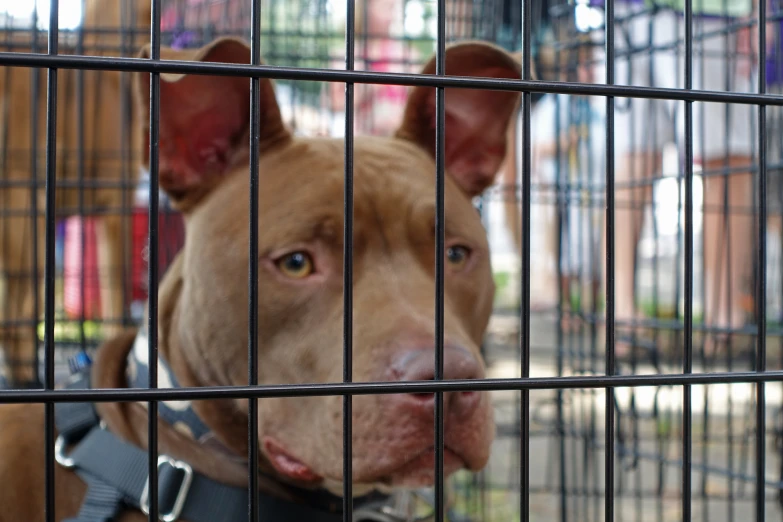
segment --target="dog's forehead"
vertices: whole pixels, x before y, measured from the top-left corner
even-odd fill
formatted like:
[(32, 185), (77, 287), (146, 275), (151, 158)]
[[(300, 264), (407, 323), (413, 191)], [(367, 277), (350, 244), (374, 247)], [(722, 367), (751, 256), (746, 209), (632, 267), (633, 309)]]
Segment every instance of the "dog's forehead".
[[(295, 204), (306, 201), (315, 203), (332, 202), (342, 208), (345, 179), (345, 142), (341, 139), (297, 139), (285, 149), (260, 159), (261, 183), (259, 189), (262, 197), (273, 203), (288, 202)], [(415, 144), (401, 139), (359, 136), (354, 140), (353, 153), (353, 185), (355, 204), (380, 198), (386, 201), (394, 200), (401, 205), (417, 204), (422, 199), (435, 200), (435, 163), (428, 153)], [(453, 183), (447, 182), (447, 196), (449, 200), (462, 200), (464, 204), (470, 202)]]
[[(284, 148), (261, 156), (259, 164), (259, 221), (264, 224), (275, 223), (275, 227), (262, 226), (263, 237), (273, 244), (280, 238), (293, 235), (307, 237), (311, 234), (338, 236), (343, 224), (345, 181), (345, 142), (340, 139), (299, 139)], [(416, 145), (401, 139), (356, 137), (353, 153), (353, 194), (355, 223), (357, 227), (394, 226), (404, 222), (409, 226), (429, 228), (434, 225), (435, 207), (435, 163), (428, 153)], [(247, 226), (247, 203), (248, 175), (245, 169), (241, 175), (238, 171), (229, 183), (204, 205), (204, 211), (196, 219), (208, 230), (216, 230), (223, 236), (228, 229), (243, 235)], [(457, 227), (470, 236), (482, 234), (481, 223), (468, 197), (447, 176), (446, 192), (447, 228)]]
[(429, 155), (419, 147), (404, 140), (383, 138), (364, 137), (357, 139), (354, 149), (354, 180), (357, 190), (361, 192), (365, 190), (374, 195), (383, 195), (387, 198), (412, 201), (427, 197), (434, 201), (435, 187), (435, 163)]

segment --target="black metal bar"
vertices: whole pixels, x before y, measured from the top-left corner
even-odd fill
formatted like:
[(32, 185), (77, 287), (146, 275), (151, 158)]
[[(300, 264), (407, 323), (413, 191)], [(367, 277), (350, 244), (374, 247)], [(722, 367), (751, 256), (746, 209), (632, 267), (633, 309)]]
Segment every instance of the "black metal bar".
[[(120, 174), (120, 184), (130, 185), (131, 181), (136, 179), (136, 173), (130, 173), (134, 164), (133, 151), (130, 145), (131, 141), (129, 137), (133, 131), (131, 123), (133, 119), (133, 95), (131, 87), (132, 80), (131, 75), (123, 74), (121, 80), (120, 99), (122, 100), (120, 111), (120, 155), (121, 159)], [(121, 10), (120, 19), (120, 24), (123, 29), (121, 48), (121, 54), (126, 57), (137, 51), (135, 33), (138, 22), (136, 10), (130, 3), (124, 3)], [(121, 259), (128, 259), (131, 248), (129, 239), (132, 226), (129, 219), (122, 219), (120, 228), (120, 232), (123, 238), (121, 253)], [(130, 266), (123, 262), (121, 288), (117, 289), (121, 293), (123, 305), (129, 302), (130, 287)], [(129, 216), (131, 212), (129, 198), (123, 196), (119, 211), (120, 216)], [(120, 317), (113, 317), (108, 319), (125, 325), (127, 316), (124, 310)], [(104, 324), (108, 318), (103, 317)], [(87, 6), (84, 0), (82, 6)], [(131, 191), (136, 190), (134, 185)]]
[[(86, 276), (86, 257), (85, 253), (87, 244), (84, 201), (85, 161), (85, 117), (84, 70), (76, 70), (77, 95), (76, 114), (77, 122), (77, 180), (79, 184), (78, 199), (78, 214), (80, 218), (80, 249), (82, 253), (80, 257), (80, 292), (80, 311), (79, 332), (81, 348), (84, 352), (86, 345), (85, 330), (84, 326), (86, 318)], [(78, 32), (77, 54), (84, 54), (84, 32)], [(83, 11), (85, 2), (81, 1)]]
[[(31, 168), (32, 175), (30, 184), (22, 184), (30, 189), (30, 215), (32, 226), (31, 240), (35, 243), (37, 236), (35, 229), (36, 206), (37, 194), (36, 171)], [(11, 226), (8, 220), (3, 220), (2, 227), (3, 238), (0, 248), (6, 251), (10, 246), (9, 230)], [(2, 151), (8, 151), (11, 134), (6, 130), (0, 136), (0, 146)], [(9, 172), (9, 160), (7, 152), (0, 155), (0, 168), (2, 172)], [(12, 77), (11, 73), (6, 73), (3, 78), (2, 87), (5, 92), (11, 92)], [(30, 109), (36, 102), (36, 85), (32, 82), (30, 96)], [(7, 129), (11, 118), (9, 113), (6, 109), (2, 115), (3, 124)], [(34, 317), (40, 318), (37, 299), (33, 298)], [(2, 205), (8, 209), (10, 197), (5, 193), (2, 198)], [(3, 306), (3, 312), (6, 318), (9, 314), (10, 303), (6, 302)], [(35, 132), (35, 124), (31, 121), (31, 143), (34, 143)], [(36, 79), (38, 71), (34, 70), (28, 72)], [(33, 259), (37, 259), (37, 250), (33, 248)], [(34, 357), (34, 367), (38, 368), (38, 359)], [(35, 269), (33, 263), (34, 276), (38, 276)], [(7, 276), (3, 269), (0, 274)]]
[[(129, 190), (135, 187), (131, 183), (120, 181), (84, 180), (84, 184), (81, 186), (78, 180), (58, 180), (58, 187), (63, 188), (77, 189), (83, 187), (89, 189), (110, 188), (114, 189)], [(0, 180), (0, 188), (30, 187), (29, 181), (25, 180)], [(61, 206), (57, 208), (58, 215), (65, 215), (78, 210), (78, 205), (75, 207)], [(4, 211), (3, 216), (14, 215), (9, 211)], [(30, 216), (26, 212), (20, 215)], [(112, 210), (113, 207), (106, 207)]]
[[(259, 277), (258, 269), (259, 249), (258, 241), (259, 213), (259, 192), (260, 188), (259, 169), (261, 110), (260, 96), (261, 90), (261, 78), (251, 78), (250, 83), (250, 124), (249, 225), (248, 326), (248, 372), (249, 386), (256, 386), (258, 382), (259, 365), (258, 348), (259, 329), (258, 320)], [(259, 521), (258, 492), (259, 443), (258, 438), (258, 400), (249, 399), (248, 418), (248, 485), (249, 491), (248, 522)], [(261, 65), (261, 9), (260, 0), (251, 0), (251, 63), (253, 67)]]
[[(32, 337), (35, 348), (33, 352), (34, 374), (34, 381), (42, 386), (39, 376), (40, 361), (37, 347), (38, 339), (37, 325), (40, 318), (40, 297), (39, 290), (40, 272), (38, 264), (39, 255), (38, 202), (39, 183), (38, 166), (38, 145), (39, 123), (37, 117), (33, 117), (31, 123), (31, 152), (30, 168), (32, 175), (32, 184), (30, 208), (31, 216), (32, 266), (33, 298), (33, 314)], [(33, 115), (37, 115), (40, 89), (40, 76), (38, 68), (30, 70), (31, 78), (30, 108)], [(33, 41), (32, 52), (38, 54), (38, 13), (36, 4), (33, 9), (31, 24), (31, 31), (33, 35)]]
[[(563, 143), (559, 140), (555, 141), (555, 185), (556, 189), (555, 196), (557, 212), (557, 244), (556, 251), (557, 281), (563, 281), (563, 265), (561, 261), (564, 255), (564, 243), (567, 239), (566, 235), (567, 217), (567, 205), (565, 201), (563, 185), (566, 176), (565, 155), (563, 149)], [(563, 394), (561, 389), (555, 393), (557, 405), (556, 409), (555, 432), (558, 438), (559, 474), (559, 504), (560, 522), (568, 522), (567, 503), (567, 489), (566, 452), (564, 430)], [(556, 337), (556, 343), (558, 347), (556, 361), (556, 375), (563, 376), (564, 364), (564, 347), (565, 333), (562, 328), (557, 328)], [(563, 284), (558, 284), (557, 313), (557, 323), (562, 323), (564, 316), (564, 304), (566, 300), (566, 290)], [(566, 108), (562, 107), (561, 99), (556, 98), (554, 114), (555, 124), (555, 136), (560, 136), (566, 130), (562, 128), (561, 114)], [(560, 53), (556, 52), (555, 57), (556, 61), (560, 62)]]
[(783, 370), (769, 370), (765, 372), (737, 372), (677, 374), (667, 374), (595, 376), (540, 377), (497, 379), (426, 381), (343, 383), (323, 383), (245, 386), (230, 386), (160, 389), (94, 389), (90, 391), (58, 390), (0, 390), (0, 404), (20, 403), (67, 402), (129, 402), (142, 401), (268, 398), (307, 396), (377, 395), (381, 394), (454, 392), (463, 391), (509, 391), (558, 389), (647, 387), (726, 384), (748, 384), (776, 382), (783, 382)]
[(768, 106), (783, 106), (783, 96), (779, 95), (666, 88), (568, 82), (527, 81), (516, 79), (503, 79), (394, 73), (273, 66), (259, 66), (250, 68), (246, 65), (168, 60), (163, 61), (150, 59), (62, 55), (56, 56), (37, 55), (25, 53), (0, 53), (0, 66), (39, 67), (55, 67), (59, 69), (74, 69), (160, 73), (171, 73), (224, 76), (271, 78), (281, 80), (295, 80), (341, 82), (474, 89), (595, 96), (641, 98), (757, 105), (762, 103)]
[[(616, 346), (615, 315), (615, 171), (614, 115), (615, 103), (614, 97), (610, 96), (606, 98), (606, 237), (606, 298), (606, 376), (612, 376), (616, 373), (615, 350)], [(605, 482), (605, 522), (614, 522), (615, 457), (614, 453), (615, 435), (615, 412), (614, 389), (608, 386), (605, 391)], [(612, 85), (615, 81), (615, 37), (614, 0), (606, 0), (605, 23), (606, 85)]]
[[(149, 386), (151, 390), (157, 389), (158, 349), (158, 297), (159, 247), (159, 173), (160, 107), (160, 75), (153, 72), (150, 76), (149, 168), (149, 207), (148, 238), (149, 243), (148, 272), (148, 313), (147, 322), (148, 336)], [(158, 403), (151, 399), (148, 403), (148, 482), (149, 522), (158, 521), (158, 476), (157, 472), (158, 444), (157, 429)], [(161, 0), (151, 0), (151, 60), (160, 60), (160, 36)]]
[[(530, 377), (530, 296), (531, 232), (530, 228), (531, 214), (531, 94), (525, 91), (522, 96), (522, 159), (521, 163), (522, 197), (522, 207), (521, 224), (522, 236), (520, 257), (521, 261), (521, 281), (522, 289), (520, 319), (521, 377)], [(524, 389), (521, 393), (521, 426), (520, 499), (520, 520), (528, 521), (530, 516), (530, 392)], [(531, 61), (532, 57), (531, 38), (532, 0), (522, 0), (523, 13), (522, 18), (522, 80), (531, 80)], [(516, 147), (517, 143), (510, 143), (509, 147)]]
[[(436, 186), (435, 241), (435, 362), (434, 379), (438, 381), (444, 379), (444, 325), (445, 211), (445, 89), (437, 86), (435, 99), (436, 105), (435, 138)], [(444, 453), (444, 400), (443, 393), (435, 392), (435, 479), (434, 483), (435, 495), (435, 522), (443, 522), (445, 514), (444, 497), (444, 484), (445, 480), (443, 463)], [(437, 0), (436, 74), (441, 77), (446, 75), (446, 55), (445, 51), (446, 33), (446, 0)]]
[[(766, 277), (767, 247), (766, 239), (767, 225), (767, 119), (766, 106), (760, 103), (758, 107), (759, 145), (759, 175), (758, 250), (757, 254), (758, 265), (756, 305), (757, 309), (758, 335), (757, 371), (763, 373), (766, 369)], [(756, 390), (756, 522), (765, 521), (766, 429), (766, 408), (765, 383), (757, 383)], [(758, 0), (758, 26), (759, 94), (764, 95), (766, 91), (766, 26), (767, 0)]]
[[(348, 81), (345, 86), (344, 193), (344, 240), (343, 263), (343, 306), (344, 310), (343, 337), (343, 382), (348, 383), (352, 382), (353, 328), (353, 247), (354, 189), (353, 183), (354, 167), (354, 84)], [(351, 522), (353, 518), (352, 444), (352, 395), (344, 395), (343, 403), (343, 522)], [(346, 0), (346, 55), (345, 62), (346, 70), (353, 71), (355, 58), (355, 0)]]
[[(685, 101), (684, 117), (685, 121), (685, 199), (684, 264), (684, 341), (683, 374), (692, 374), (693, 344), (693, 272), (694, 268), (693, 219), (693, 109), (692, 102)], [(683, 430), (682, 447), (683, 457), (682, 480), (682, 517), (684, 521), (690, 521), (692, 517), (692, 395), (690, 386), (686, 384), (683, 388)], [(685, 59), (684, 86), (687, 91), (693, 88), (693, 17), (692, 0), (685, 0)]]
[[(47, 75), (47, 112), (46, 129), (45, 244), (44, 285), (44, 319), (45, 323), (44, 346), (44, 362), (45, 368), (44, 385), (46, 390), (54, 390), (55, 384), (55, 351), (54, 331), (55, 319), (55, 246), (56, 224), (55, 218), (56, 190), (57, 128), (57, 101), (58, 73), (57, 68), (49, 68)], [(45, 516), (46, 522), (54, 522), (56, 509), (55, 502), (55, 468), (54, 449), (55, 437), (54, 414), (54, 402), (46, 402), (45, 407)], [(58, 53), (59, 0), (50, 0), (48, 47), (48, 54), (52, 56)], [(38, 350), (37, 334), (32, 339), (34, 351)], [(33, 223), (37, 222), (37, 216), (33, 216)], [(36, 264), (38, 260), (34, 259), (32, 263)], [(39, 373), (36, 366), (34, 372)]]

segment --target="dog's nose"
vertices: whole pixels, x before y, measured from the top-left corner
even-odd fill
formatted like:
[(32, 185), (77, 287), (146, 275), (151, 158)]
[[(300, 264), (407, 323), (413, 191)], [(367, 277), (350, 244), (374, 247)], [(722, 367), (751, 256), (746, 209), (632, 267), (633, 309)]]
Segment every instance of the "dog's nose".
[[(435, 379), (435, 351), (431, 348), (426, 350), (413, 350), (401, 354), (392, 365), (394, 375), (401, 381), (423, 381)], [(443, 380), (460, 379), (475, 379), (483, 377), (483, 369), (476, 357), (460, 346), (449, 345), (444, 348)], [(479, 401), (479, 392), (467, 391), (465, 392), (452, 392), (444, 394), (444, 406), (447, 415), (454, 415), (461, 416), (470, 414), (475, 408)], [(435, 393), (413, 393), (394, 396), (399, 405), (407, 410), (417, 410), (426, 415), (433, 415)]]

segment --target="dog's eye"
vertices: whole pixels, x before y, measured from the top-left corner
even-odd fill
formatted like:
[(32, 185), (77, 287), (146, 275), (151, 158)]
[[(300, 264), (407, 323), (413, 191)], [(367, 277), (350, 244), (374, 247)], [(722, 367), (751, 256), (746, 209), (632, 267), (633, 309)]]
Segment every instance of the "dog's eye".
[(450, 265), (456, 269), (460, 269), (464, 267), (470, 255), (470, 248), (460, 245), (456, 245), (448, 248), (446, 254), (447, 259)]
[(304, 252), (293, 252), (278, 259), (275, 263), (278, 269), (286, 276), (292, 279), (302, 279), (312, 274), (314, 270), (314, 264), (310, 255)]

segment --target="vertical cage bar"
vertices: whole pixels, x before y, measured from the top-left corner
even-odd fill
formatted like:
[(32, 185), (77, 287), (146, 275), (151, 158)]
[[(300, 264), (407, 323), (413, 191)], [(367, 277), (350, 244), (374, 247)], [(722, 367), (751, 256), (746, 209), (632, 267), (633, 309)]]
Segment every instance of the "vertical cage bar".
[[(45, 327), (44, 344), (45, 386), (46, 390), (54, 390), (54, 376), (55, 279), (56, 191), (57, 102), (58, 70), (50, 66), (47, 75), (46, 150), (45, 219), (44, 312)], [(54, 403), (48, 401), (45, 406), (45, 518), (47, 522), (55, 522), (55, 500), (54, 453), (55, 434), (54, 417)], [(48, 43), (48, 56), (58, 55), (59, 23), (59, 0), (50, 0), (50, 9)], [(37, 351), (37, 335), (33, 336), (34, 350)], [(36, 365), (33, 372), (39, 373)], [(33, 224), (38, 219), (34, 215)], [(35, 316), (34, 324), (39, 318)], [(32, 262), (37, 264), (37, 258)]]
[[(557, 269), (557, 281), (562, 281), (564, 277), (563, 263), (559, 262), (564, 256), (566, 251), (564, 245), (567, 240), (567, 205), (564, 201), (565, 167), (566, 156), (563, 152), (564, 144), (559, 140), (555, 140), (555, 159), (554, 188), (557, 219), (557, 243), (555, 256)], [(566, 442), (564, 426), (563, 390), (556, 390), (555, 395), (556, 404), (555, 423), (555, 431), (557, 435), (559, 459), (558, 463), (559, 493), (559, 512), (561, 522), (568, 522), (567, 491), (568, 487), (566, 465)], [(556, 374), (561, 377), (564, 372), (564, 364), (567, 348), (565, 333), (562, 328), (557, 328), (556, 341), (557, 350), (556, 365)], [(566, 302), (566, 291), (564, 285), (557, 283), (557, 322), (561, 325), (563, 320), (570, 311), (564, 309), (563, 303)], [(556, 96), (554, 109), (555, 131), (554, 136), (560, 136), (563, 130), (561, 114), (567, 109), (563, 105), (561, 97)], [(555, 53), (555, 69), (559, 71), (563, 52), (559, 48)]]
[[(694, 248), (693, 235), (694, 231), (693, 214), (693, 103), (685, 100), (684, 118), (685, 132), (685, 184), (685, 227), (684, 240), (685, 244), (684, 273), (684, 339), (683, 374), (692, 373), (693, 344), (693, 292)], [(692, 393), (690, 385), (683, 385), (683, 394), (682, 481), (682, 516), (684, 521), (690, 521), (692, 517)], [(693, 23), (692, 0), (685, 0), (685, 55), (684, 88), (689, 91), (693, 85)]]
[[(347, 82), (345, 88), (344, 193), (344, 241), (343, 264), (344, 319), (343, 328), (343, 382), (352, 382), (352, 365), (353, 291), (353, 197), (354, 149), (354, 82)], [(352, 448), (352, 395), (346, 393), (343, 397), (343, 522), (351, 522), (353, 518)], [(346, 5), (346, 56), (345, 63), (347, 71), (353, 71), (355, 58), (355, 0), (347, 0)]]
[[(248, 377), (250, 386), (256, 386), (258, 382), (258, 337), (259, 333), (258, 316), (258, 298), (259, 276), (258, 271), (259, 179), (260, 106), (260, 78), (255, 77), (250, 80), (251, 92), (250, 130), (249, 217), (249, 256), (248, 293), (249, 297), (248, 310)], [(249, 399), (248, 422), (248, 485), (249, 491), (248, 520), (252, 522), (259, 520), (258, 496), (258, 463), (259, 459), (258, 436), (258, 399)], [(256, 66), (261, 65), (261, 11), (260, 0), (251, 0), (251, 65)]]
[[(79, 326), (80, 348), (82, 352), (86, 350), (85, 324), (86, 318), (86, 273), (86, 257), (85, 253), (87, 244), (85, 214), (84, 190), (85, 172), (85, 117), (84, 70), (78, 68), (76, 72), (76, 80), (77, 100), (76, 105), (77, 117), (77, 168), (78, 192), (78, 213), (81, 223), (80, 247), (82, 254), (80, 258), (80, 292), (80, 321)], [(84, 32), (83, 28), (78, 31), (77, 54), (84, 55)], [(83, 0), (81, 4), (84, 13), (86, 2)]]
[[(766, 260), (767, 246), (766, 242), (767, 220), (767, 132), (766, 105), (760, 103), (758, 108), (759, 142), (759, 173), (758, 252), (757, 305), (758, 337), (757, 372), (766, 372)], [(756, 522), (765, 521), (765, 513), (766, 425), (765, 382), (759, 382), (756, 386), (756, 490)], [(766, 20), (767, 0), (758, 0), (758, 24), (759, 94), (766, 94)]]
[[(520, 257), (521, 261), (522, 286), (520, 327), (521, 361), (521, 376), (525, 378), (530, 376), (530, 252), (531, 232), (530, 228), (531, 212), (531, 95), (528, 91), (522, 93), (522, 160), (521, 164), (522, 204), (521, 226), (522, 236)], [(521, 393), (521, 430), (520, 495), (520, 520), (527, 521), (530, 515), (530, 394), (530, 389), (523, 389)], [(532, 0), (522, 0), (522, 79), (531, 80), (531, 34)], [(516, 147), (516, 143), (511, 143), (510, 147)]]
[[(36, 344), (38, 337), (37, 326), (40, 315), (39, 277), (40, 273), (38, 265), (39, 253), (38, 242), (39, 234), (37, 222), (39, 212), (38, 203), (39, 180), (38, 175), (38, 133), (39, 129), (38, 116), (38, 103), (40, 87), (40, 75), (38, 69), (30, 69), (31, 79), (30, 108), (33, 116), (30, 127), (31, 132), (30, 169), (33, 174), (30, 206), (32, 221), (31, 226), (32, 256), (33, 262), (31, 268), (31, 272), (34, 290), (33, 295), (33, 311), (32, 338)], [(38, 37), (38, 17), (37, 4), (34, 4), (31, 23), (32, 43), (32, 52), (37, 54), (39, 50)], [(34, 377), (36, 384), (42, 385), (38, 370), (40, 363), (37, 346), (33, 351)]]
[[(158, 308), (158, 296), (157, 291), (159, 259), (159, 138), (160, 92), (160, 74), (152, 72), (150, 76), (150, 125), (149, 129), (150, 139), (149, 148), (149, 223), (148, 227), (149, 249), (148, 284), (148, 312), (147, 323), (148, 333), (149, 389), (157, 388), (158, 334), (157, 322)], [(148, 403), (148, 484), (149, 518), (150, 522), (158, 521), (158, 482), (157, 467), (158, 449), (157, 430), (158, 402), (151, 399)], [(161, 0), (151, 0), (151, 60), (160, 60), (160, 34)]]
[[(134, 174), (130, 174), (134, 153), (129, 145), (132, 129), (130, 124), (133, 113), (132, 105), (133, 96), (131, 90), (132, 75), (121, 74), (120, 101), (120, 183), (122, 192), (131, 184), (131, 179), (136, 179)], [(121, 43), (121, 56), (127, 56), (138, 51), (135, 43), (143, 36), (136, 33), (139, 26), (135, 9), (127, 3), (123, 3), (120, 13), (120, 26), (129, 30), (123, 32)], [(123, 238), (121, 254), (121, 259), (128, 259), (131, 248), (130, 233), (132, 227), (130, 223), (131, 209), (133, 202), (123, 195), (118, 213), (122, 216), (120, 231)], [(117, 289), (121, 294), (123, 303), (129, 303), (130, 285), (131, 276), (130, 263), (122, 263), (121, 287)], [(112, 318), (119, 325), (126, 326), (128, 316), (124, 309), (120, 317)], [(83, 0), (83, 13), (86, 9), (86, 0)]]
[[(436, 148), (435, 152), (436, 168), (435, 263), (435, 380), (442, 380), (444, 376), (444, 277), (445, 231), (445, 87), (436, 87)], [(435, 395), (435, 522), (444, 522), (444, 470), (443, 465), (444, 443), (444, 401), (443, 393), (439, 391)], [(445, 0), (437, 0), (437, 9), (436, 75), (445, 76), (446, 4)]]
[[(606, 254), (606, 376), (612, 376), (615, 372), (615, 212), (615, 174), (614, 111), (615, 105), (613, 96), (607, 96), (606, 102)], [(614, 470), (615, 464), (614, 451), (615, 433), (614, 388), (607, 386), (605, 400), (605, 490), (605, 522), (614, 522)], [(615, 83), (615, 39), (614, 0), (607, 0), (605, 19), (606, 84), (611, 85)]]

